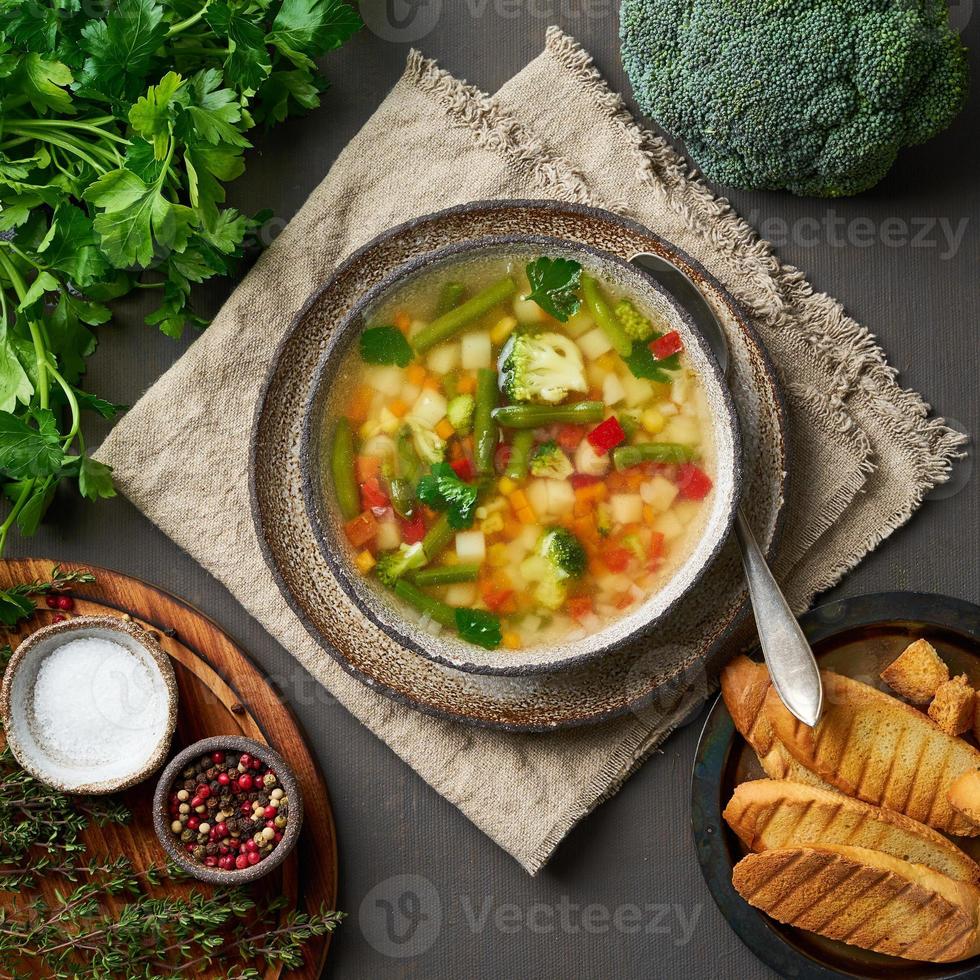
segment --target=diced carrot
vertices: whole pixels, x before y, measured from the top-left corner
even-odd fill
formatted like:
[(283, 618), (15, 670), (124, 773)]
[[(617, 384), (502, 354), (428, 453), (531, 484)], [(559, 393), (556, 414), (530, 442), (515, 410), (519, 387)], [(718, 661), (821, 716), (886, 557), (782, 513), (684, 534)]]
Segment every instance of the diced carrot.
[(361, 455), (357, 455), (355, 462), (355, 469), (358, 482), (363, 483), (380, 474), (380, 461), (378, 457)]
[(652, 524), (656, 518), (656, 514), (653, 508), (649, 504), (644, 504), (643, 509), (643, 516), (645, 524)]
[(587, 596), (577, 596), (569, 599), (567, 604), (569, 612), (573, 619), (580, 620), (593, 611), (592, 599)]
[(508, 517), (504, 519), (502, 534), (507, 540), (513, 540), (518, 537), (522, 529), (522, 524)]
[(427, 375), (422, 383), (422, 387), (425, 389), (436, 391), (440, 390), (441, 384), (440, 379), (433, 375)]
[(475, 393), (476, 387), (476, 375), (470, 372), (460, 374), (457, 383), (457, 390), (459, 394), (471, 394)]
[(359, 385), (355, 390), (353, 395), (345, 410), (346, 417), (352, 422), (360, 423), (366, 420), (373, 397), (373, 391), (368, 385)]
[(665, 537), (662, 532), (653, 531), (648, 551), (648, 558), (658, 560), (663, 557), (665, 550)]
[(410, 364), (406, 370), (406, 378), (410, 384), (421, 387), (425, 381), (427, 376), (426, 369), (420, 364)]
[[(513, 509), (517, 512), (523, 509), (529, 508), (529, 502), (524, 491), (520, 488), (509, 491), (508, 498)], [(505, 492), (502, 487), (500, 492)]]
[(627, 479), (627, 488), (636, 492), (645, 480), (645, 474), (630, 469), (624, 472)]
[(624, 593), (616, 600), (615, 606), (617, 609), (622, 610), (627, 608), (634, 603), (634, 597), (628, 593)]
[(519, 634), (513, 631), (507, 631), (503, 633), (502, 640), (504, 646), (508, 649), (519, 649), (521, 646), (521, 639)]
[(573, 528), (574, 532), (581, 542), (587, 546), (591, 542), (595, 535), (595, 520), (588, 514), (585, 516), (577, 516), (573, 524)]
[(610, 570), (617, 573), (625, 571), (629, 565), (631, 557), (630, 552), (626, 549), (614, 544), (609, 544), (602, 552), (602, 559)]
[(351, 544), (356, 548), (361, 548), (374, 538), (378, 529), (378, 524), (373, 514), (369, 511), (365, 511), (345, 524), (345, 532)]
[(367, 575), (376, 564), (374, 557), (369, 550), (365, 549), (358, 554), (355, 560), (356, 566), (362, 575)]
[(576, 500), (587, 502), (603, 499), (607, 494), (606, 484), (601, 482), (597, 482), (579, 486), (575, 491)]
[(517, 515), (522, 524), (529, 525), (534, 525), (537, 521), (536, 516), (529, 506), (518, 511)]
[(447, 418), (443, 417), (436, 425), (435, 430), (441, 439), (448, 440), (453, 435), (455, 431), (452, 425)]
[(409, 332), (411, 325), (411, 318), (406, 311), (397, 311), (394, 315), (393, 320), (394, 324), (403, 334), (407, 334)]
[(593, 509), (589, 500), (585, 499), (576, 499), (573, 509), (573, 516), (576, 518), (581, 518), (586, 517), (591, 514)]
[(408, 406), (401, 398), (395, 398), (389, 403), (388, 407), (389, 411), (397, 418), (401, 418), (408, 412)]

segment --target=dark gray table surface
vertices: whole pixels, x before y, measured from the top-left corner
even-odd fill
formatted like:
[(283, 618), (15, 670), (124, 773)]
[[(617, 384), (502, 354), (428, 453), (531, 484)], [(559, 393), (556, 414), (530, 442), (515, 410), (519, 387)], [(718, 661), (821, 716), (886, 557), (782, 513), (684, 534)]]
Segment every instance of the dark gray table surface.
[[(190, 600), (221, 623), (284, 688), (311, 738), (328, 783), (338, 824), (341, 861), (340, 907), (351, 913), (334, 940), (326, 974), (335, 977), (516, 978), (773, 977), (734, 936), (710, 899), (695, 860), (689, 832), (689, 774), (703, 713), (671, 738), (614, 797), (569, 835), (550, 865), (533, 880), (315, 684), (217, 583), (121, 497), (92, 507), (66, 494), (34, 540), (16, 542), (10, 553), (89, 561), (145, 578)], [(978, 430), (977, 333), (980, 311), (977, 276), (980, 253), (980, 145), (975, 84), (970, 106), (950, 131), (925, 146), (906, 152), (881, 186), (857, 199), (829, 202), (731, 191), (734, 206), (774, 242), (782, 259), (805, 269), (816, 289), (830, 292), (879, 337), (906, 386), (914, 387), (965, 432)], [(258, 138), (245, 175), (231, 188), (230, 202), (246, 210), (270, 207), (280, 223), (290, 217), (396, 80), (411, 41), (460, 77), (491, 92), (539, 52), (547, 25), (557, 22), (583, 42), (616, 89), (629, 91), (618, 61), (616, 4), (611, 0), (425, 0), (415, 19), (398, 20), (385, 12), (405, 13), (402, 0), (366, 0), (374, 27), (323, 62), (333, 84), (318, 111)], [(833, 596), (899, 589), (933, 591), (975, 600), (980, 596), (977, 553), (978, 493), (967, 465), (954, 483), (848, 576)], [(174, 361), (191, 339), (176, 344), (141, 323), (142, 308), (135, 304), (122, 307), (113, 325), (102, 328), (87, 387), (116, 401), (131, 403)], [(964, 0), (952, 11), (978, 64), (980, 18), (972, 16), (972, 0)], [(399, 899), (402, 875), (421, 876), (407, 881), (426, 915), (410, 942), (399, 945), (397, 928), (417, 919), (411, 897)], [(215, 284), (202, 293), (202, 307), (216, 311), (229, 286)], [(393, 901), (394, 942), (386, 936), (378, 899)], [(362, 906), (375, 911), (362, 927), (358, 912)]]

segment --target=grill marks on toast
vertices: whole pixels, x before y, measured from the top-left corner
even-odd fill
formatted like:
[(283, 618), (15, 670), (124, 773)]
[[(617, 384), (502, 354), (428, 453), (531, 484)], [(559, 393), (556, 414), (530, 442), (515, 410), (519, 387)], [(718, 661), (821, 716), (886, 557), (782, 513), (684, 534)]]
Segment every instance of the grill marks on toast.
[(801, 724), (785, 709), (773, 688), (767, 691), (765, 709), (774, 737), (782, 742), (796, 761), (842, 792), (907, 815), (949, 833), (967, 836), (980, 835), (980, 826), (952, 808), (946, 796), (954, 780), (967, 771), (980, 769), (980, 752), (962, 740), (946, 734), (922, 713), (871, 687), (829, 671), (822, 671), (827, 706), (823, 717), (814, 730)]
[(877, 808), (862, 801), (816, 787), (790, 782), (763, 779), (745, 782), (737, 787), (724, 812), (724, 819), (747, 847), (758, 852), (796, 847), (830, 845), (852, 845), (879, 851), (896, 858), (925, 866), (958, 881), (980, 884), (980, 866), (942, 834), (901, 814)]
[(746, 900), (782, 922), (855, 945), (893, 955), (943, 962), (967, 958), (978, 953), (977, 904), (980, 894), (974, 886), (952, 881), (926, 868), (860, 847), (823, 846), (780, 849), (747, 856), (734, 868), (733, 883)]

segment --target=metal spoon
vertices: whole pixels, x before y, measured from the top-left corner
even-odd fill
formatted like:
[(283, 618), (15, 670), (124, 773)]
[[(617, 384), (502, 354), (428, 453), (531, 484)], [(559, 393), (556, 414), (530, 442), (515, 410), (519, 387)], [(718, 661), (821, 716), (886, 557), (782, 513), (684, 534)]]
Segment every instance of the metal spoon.
[[(735, 533), (738, 540), (761, 645), (773, 684), (786, 707), (800, 721), (812, 727), (820, 720), (823, 697), (822, 682), (812, 650), (770, 570), (740, 506), (735, 517)], [(632, 257), (631, 262), (651, 275), (675, 298), (690, 316), (712, 350), (726, 379), (729, 373), (730, 359), (727, 339), (723, 328), (697, 286), (684, 271), (658, 255), (641, 253)]]

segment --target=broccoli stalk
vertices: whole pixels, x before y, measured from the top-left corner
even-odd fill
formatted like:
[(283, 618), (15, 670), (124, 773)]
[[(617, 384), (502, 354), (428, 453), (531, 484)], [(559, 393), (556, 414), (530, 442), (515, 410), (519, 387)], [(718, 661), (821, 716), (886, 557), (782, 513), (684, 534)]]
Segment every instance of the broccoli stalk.
[(499, 356), (500, 388), (512, 402), (561, 403), (571, 391), (583, 393), (588, 391), (582, 355), (576, 344), (569, 338), (556, 333), (527, 334), (511, 334)]
[(927, 141), (947, 127), (964, 106), (968, 85), (968, 66), (964, 47), (950, 25), (946, 3), (935, 0), (815, 0), (804, 3), (754, 3), (728, 0), (624, 0), (620, 18), (623, 62), (640, 108), (681, 141), (707, 177), (719, 183), (748, 189), (787, 189), (797, 194), (830, 197), (858, 194), (884, 178), (902, 147)]

